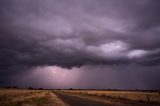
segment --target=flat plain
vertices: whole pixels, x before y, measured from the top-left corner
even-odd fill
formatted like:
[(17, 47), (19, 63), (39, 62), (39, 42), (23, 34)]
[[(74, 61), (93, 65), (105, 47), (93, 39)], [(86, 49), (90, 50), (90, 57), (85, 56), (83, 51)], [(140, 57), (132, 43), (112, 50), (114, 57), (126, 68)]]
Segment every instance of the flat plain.
[(98, 90), (36, 90), (18, 89), (0, 89), (0, 106), (160, 106), (160, 92), (158, 91), (118, 91)]
[[(106, 90), (63, 90), (58, 92), (64, 95), (70, 95), (75, 96), (74, 98), (78, 97), (85, 98), (89, 100), (97, 101), (97, 102), (101, 103), (105, 103), (106, 105), (119, 106), (160, 106), (160, 92), (158, 91), (127, 91), (111, 90), (112, 91)], [(71, 99), (70, 101), (72, 101)]]
[(14, 89), (0, 89), (0, 106), (67, 106), (64, 102), (60, 99), (53, 93), (49, 90), (30, 90)]

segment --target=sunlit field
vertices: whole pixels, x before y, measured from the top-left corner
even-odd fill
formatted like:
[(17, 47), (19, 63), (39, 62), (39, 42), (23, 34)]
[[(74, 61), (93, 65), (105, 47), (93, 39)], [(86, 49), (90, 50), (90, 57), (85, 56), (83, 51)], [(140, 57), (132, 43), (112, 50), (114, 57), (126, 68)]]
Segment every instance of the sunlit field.
[(64, 90), (61, 92), (67, 93), (81, 95), (89, 96), (93, 97), (97, 97), (114, 102), (119, 102), (117, 101), (124, 103), (122, 102), (127, 103), (127, 102), (130, 103), (134, 103), (132, 104), (137, 103), (135, 104), (139, 103), (142, 103), (143, 105), (143, 103), (152, 105), (153, 104), (157, 105), (159, 104), (160, 106), (160, 92), (158, 91), (152, 91), (154, 92), (148, 91), (105, 91), (101, 90), (103, 91), (97, 90)]
[[(88, 105), (90, 106), (93, 102), (95, 105), (96, 106), (159, 106), (160, 104), (160, 92), (158, 91), (124, 91), (114, 90), (116, 91), (109, 90), (111, 91), (103, 90), (36, 90), (18, 89), (0, 89), (0, 106), (83, 106), (83, 103), (84, 102), (88, 102)], [(78, 104), (81, 103), (82, 103), (82, 104)]]
[(8, 89), (0, 89), (0, 106), (54, 106), (60, 104), (58, 105), (63, 106), (63, 102), (62, 104), (61, 102), (57, 100), (57, 101), (54, 100), (58, 99), (56, 97), (51, 91), (47, 90), (24, 90)]
[(160, 104), (160, 92), (150, 92), (134, 91), (104, 91), (88, 90), (68, 90), (63, 92), (67, 92), (79, 94), (89, 95), (102, 96), (114, 97), (119, 98), (123, 98), (137, 101), (152, 102), (159, 102)]

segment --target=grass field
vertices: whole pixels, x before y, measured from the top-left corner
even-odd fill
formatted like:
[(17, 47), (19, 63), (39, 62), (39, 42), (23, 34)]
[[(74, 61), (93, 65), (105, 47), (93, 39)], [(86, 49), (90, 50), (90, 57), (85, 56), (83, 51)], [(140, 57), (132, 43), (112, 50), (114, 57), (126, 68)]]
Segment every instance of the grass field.
[(33, 105), (37, 104), (35, 105), (47, 104), (48, 102), (48, 97), (49, 93), (48, 91), (34, 90), (21, 90), (9, 89), (11, 90), (7, 89), (1, 89), (0, 92), (0, 104), (3, 106), (20, 106), (25, 105), (23, 106), (28, 105)]
[[(93, 90), (47, 90), (33, 90), (15, 89), (0, 89), (0, 106), (76, 106), (84, 106), (79, 104), (86, 103), (88, 103), (84, 101), (87, 101), (92, 104), (92, 102), (97, 103), (97, 102), (102, 103), (102, 102), (107, 104), (109, 104), (104, 106), (108, 106), (154, 106), (159, 106), (160, 104), (160, 92), (158, 91), (150, 92), (152, 91), (113, 91)], [(68, 103), (63, 101), (67, 101), (72, 104), (70, 105), (68, 105)], [(59, 98), (58, 96), (59, 95), (63, 98)], [(102, 106), (100, 105), (94, 105), (97, 106)], [(89, 105), (84, 105), (87, 106), (91, 106)], [(75, 99), (75, 103), (74, 101)]]
[[(59, 104), (61, 105), (59, 106), (64, 106), (62, 102), (61, 104), (61, 101), (57, 99), (57, 98), (51, 91), (47, 90), (29, 90), (13, 89), (0, 89), (0, 106), (55, 106)], [(55, 101), (56, 100), (58, 101)]]
[(135, 103), (137, 102), (138, 103), (154, 104), (160, 104), (160, 92), (158, 91), (151, 92), (149, 91), (107, 91), (91, 90), (63, 90), (63, 92), (68, 93), (80, 95), (83, 95), (92, 96), (104, 98), (110, 100), (108, 99), (113, 100), (115, 100), (117, 102), (118, 99), (120, 102), (124, 102), (131, 101)]

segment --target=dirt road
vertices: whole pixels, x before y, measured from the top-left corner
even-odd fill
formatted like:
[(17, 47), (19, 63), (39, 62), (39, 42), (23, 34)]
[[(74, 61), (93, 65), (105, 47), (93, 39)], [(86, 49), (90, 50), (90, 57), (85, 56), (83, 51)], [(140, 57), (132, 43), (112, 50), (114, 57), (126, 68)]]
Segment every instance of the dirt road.
[(48, 106), (70, 106), (68, 105), (62, 101), (59, 97), (54, 94), (54, 93), (51, 92), (48, 94), (49, 102)]
[(98, 97), (88, 96), (82, 95), (78, 95), (70, 93), (62, 92), (54, 92), (55, 95), (57, 95), (57, 97), (61, 99), (61, 101), (65, 102), (64, 103), (69, 105), (70, 106), (160, 106), (158, 103), (152, 103), (140, 102), (134, 101), (123, 99), (118, 99), (108, 98), (106, 99)]
[(62, 93), (56, 92), (55, 94), (63, 101), (70, 105), (71, 106), (109, 106), (109, 105), (95, 101), (81, 97), (82, 96), (76, 96), (64, 93)]

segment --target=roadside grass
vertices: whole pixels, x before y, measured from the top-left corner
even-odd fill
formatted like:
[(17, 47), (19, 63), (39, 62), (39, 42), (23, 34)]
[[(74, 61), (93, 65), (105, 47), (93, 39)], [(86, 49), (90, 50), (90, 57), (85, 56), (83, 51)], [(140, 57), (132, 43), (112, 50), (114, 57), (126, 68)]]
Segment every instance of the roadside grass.
[(83, 95), (93, 97), (101, 98), (105, 100), (116, 102), (128, 103), (135, 104), (147, 104), (152, 105), (150, 104), (155, 105), (153, 104), (157, 105), (160, 105), (160, 92), (156, 91), (158, 92), (152, 92), (136, 91), (108, 91), (92, 90), (64, 90), (63, 92), (72, 94)]
[(37, 105), (37, 106), (41, 106), (44, 105), (49, 104), (49, 101), (47, 97), (43, 97), (39, 98), (32, 98), (33, 103)]
[(46, 97), (42, 97), (38, 98), (34, 97), (35, 98), (32, 98), (28, 100), (25, 100), (18, 103), (22, 104), (20, 105), (25, 104), (37, 106), (43, 106), (48, 104), (49, 102), (48, 98)]
[(49, 103), (49, 99), (47, 95), (48, 95), (49, 91), (33, 90), (0, 90), (0, 106), (44, 106)]

